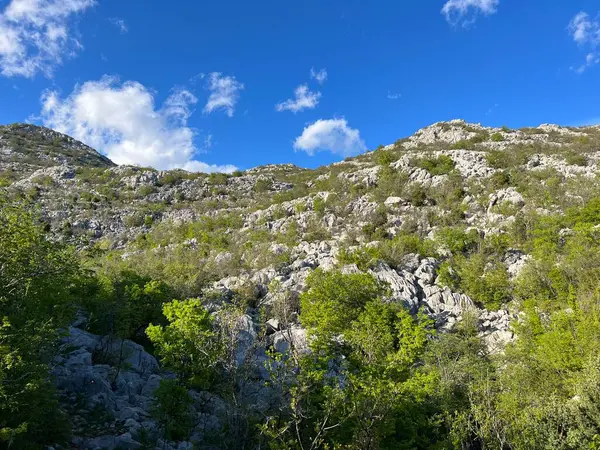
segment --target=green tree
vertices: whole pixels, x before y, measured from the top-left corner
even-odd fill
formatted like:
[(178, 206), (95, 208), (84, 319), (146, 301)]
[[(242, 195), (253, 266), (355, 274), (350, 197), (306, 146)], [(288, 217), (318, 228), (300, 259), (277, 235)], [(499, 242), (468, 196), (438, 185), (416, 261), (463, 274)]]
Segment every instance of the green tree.
[(0, 205), (0, 441), (12, 448), (36, 449), (50, 443), (64, 441), (69, 431), (65, 417), (61, 412), (53, 387), (49, 380), (49, 365), (57, 351), (58, 329), (68, 323), (82, 274), (73, 251), (46, 239), (42, 227), (36, 223), (33, 215), (16, 206)]
[(370, 275), (315, 271), (307, 280), (308, 290), (302, 297), (301, 321), (309, 330), (312, 353), (300, 359), (298, 376), (290, 384), (286, 414), (262, 429), (278, 444), (272, 448), (313, 448), (382, 449), (435, 448), (444, 438), (440, 431), (436, 408), (433, 401), (437, 376), (433, 373), (421, 371), (419, 367), (431, 334), (431, 322), (424, 317), (413, 318), (402, 305), (383, 302), (382, 297), (388, 292)]
[(182, 381), (188, 382), (193, 386), (203, 387), (210, 386), (215, 380), (224, 351), (223, 347), (214, 328), (213, 320), (210, 314), (202, 305), (200, 299), (191, 299), (183, 301), (175, 300), (164, 305), (163, 312), (169, 323), (165, 326), (155, 325), (148, 326), (146, 332), (150, 340), (154, 344), (164, 366), (174, 370)]

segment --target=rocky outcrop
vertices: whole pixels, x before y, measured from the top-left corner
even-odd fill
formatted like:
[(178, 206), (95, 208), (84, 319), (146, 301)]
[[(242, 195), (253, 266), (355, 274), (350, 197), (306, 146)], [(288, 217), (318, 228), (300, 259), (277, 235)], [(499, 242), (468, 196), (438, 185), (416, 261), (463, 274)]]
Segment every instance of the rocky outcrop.
[[(94, 450), (110, 450), (147, 448), (147, 442), (155, 442), (155, 449), (168, 450), (191, 449), (194, 445), (190, 442), (167, 442), (161, 439), (160, 426), (152, 416), (153, 394), (162, 380), (173, 376), (168, 373), (162, 372), (155, 358), (144, 350), (142, 346), (131, 341), (98, 336), (71, 326), (62, 343), (62, 352), (55, 362), (52, 374), (61, 394), (63, 404), (69, 413), (74, 427), (72, 445), (76, 448)], [(223, 406), (215, 399), (208, 401), (194, 403), (195, 413), (202, 420), (203, 430), (220, 428), (220, 422), (216, 415)], [(203, 396), (213, 398), (210, 394), (191, 391), (193, 397)]]

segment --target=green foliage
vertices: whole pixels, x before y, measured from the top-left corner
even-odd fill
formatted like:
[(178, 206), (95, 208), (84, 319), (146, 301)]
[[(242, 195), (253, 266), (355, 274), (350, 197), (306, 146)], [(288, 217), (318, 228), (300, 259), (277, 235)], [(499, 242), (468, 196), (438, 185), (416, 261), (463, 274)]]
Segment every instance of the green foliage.
[(100, 275), (88, 285), (89, 292), (82, 303), (88, 315), (88, 320), (91, 330), (102, 335), (110, 335), (125, 339), (129, 339), (146, 344), (145, 328), (152, 322), (163, 323), (162, 304), (172, 299), (171, 289), (163, 282), (141, 276), (132, 271), (125, 270), (110, 276)]
[(377, 150), (373, 154), (376, 163), (381, 166), (388, 166), (399, 158), (390, 150), (386, 150), (382, 148)]
[(301, 295), (301, 323), (316, 335), (321, 335), (329, 337), (341, 333), (350, 322), (356, 318), (358, 313), (368, 301), (377, 298), (385, 292), (383, 288), (371, 275), (363, 274), (354, 274), (346, 275), (339, 272), (326, 273), (318, 270), (310, 274), (307, 280), (308, 290)]
[(534, 153), (536, 149), (516, 146), (518, 147), (512, 147), (510, 151), (500, 150), (492, 150), (487, 153), (486, 156), (487, 163), (493, 168), (498, 169), (507, 169), (521, 166), (527, 163), (530, 154)]
[(480, 131), (476, 129), (466, 130), (469, 131), (476, 132), (476, 135), (469, 139), (464, 140), (460, 140), (455, 143), (450, 147), (453, 149), (461, 149), (470, 150), (475, 148), (476, 144), (482, 143), (490, 139), (489, 133), (486, 131)]
[(403, 194), (403, 190), (408, 180), (408, 175), (402, 171), (395, 170), (388, 165), (384, 166), (381, 166), (378, 175), (377, 185), (373, 191), (374, 201), (383, 202), (390, 196), (400, 196)]
[(175, 371), (179, 378), (193, 386), (206, 387), (215, 382), (218, 368), (224, 350), (214, 328), (213, 320), (210, 314), (203, 306), (199, 299), (191, 299), (183, 301), (174, 301), (164, 304), (163, 313), (169, 322), (167, 326), (153, 325), (148, 326), (146, 332), (150, 340), (154, 344), (164, 366)]
[(271, 189), (272, 185), (272, 181), (271, 180), (263, 179), (258, 179), (255, 184), (254, 187), (254, 191), (258, 193), (262, 193), (267, 192)]
[(495, 133), (490, 136), (490, 140), (494, 142), (500, 142), (504, 141), (504, 138), (502, 134), (500, 133)]
[(169, 440), (179, 441), (188, 439), (193, 427), (192, 399), (190, 396), (187, 389), (176, 380), (161, 380), (160, 385), (154, 392), (154, 402), (152, 410), (152, 415), (164, 431), (164, 437)]
[(371, 247), (362, 247), (352, 251), (344, 248), (340, 250), (337, 256), (338, 262), (342, 265), (356, 264), (361, 271), (367, 271), (375, 267), (378, 261), (382, 259), (382, 254), (378, 247), (369, 246)]
[(441, 229), (436, 232), (435, 239), (436, 243), (446, 251), (453, 255), (458, 255), (471, 253), (477, 249), (481, 241), (479, 233), (475, 228), (468, 231), (461, 227), (447, 227)]
[(313, 338), (311, 342), (313, 354), (301, 359), (298, 380), (289, 387), (290, 401), (283, 425), (279, 429), (273, 424), (269, 434), (279, 446), (274, 448), (303, 448), (311, 443), (319, 448), (375, 448), (386, 449), (409, 448), (443, 448), (444, 435), (436, 418), (436, 408), (431, 400), (435, 394), (436, 375), (432, 372), (426, 373), (418, 369), (431, 335), (431, 322), (420, 316), (417, 321), (400, 305), (381, 302), (380, 296), (386, 293), (370, 275), (345, 275), (335, 272), (326, 274), (317, 270), (307, 281), (309, 290), (302, 296), (301, 321), (308, 326)]
[(405, 195), (407, 199), (413, 206), (418, 207), (424, 206), (427, 200), (427, 190), (419, 183), (412, 183), (405, 189)]
[(226, 185), (228, 181), (228, 175), (223, 173), (218, 173), (214, 172), (216, 173), (211, 173), (208, 178), (208, 180), (209, 184), (213, 186), (220, 185)]
[(324, 202), (323, 198), (316, 196), (313, 200), (313, 209), (318, 215), (322, 217), (324, 215), (326, 207), (325, 200)]
[(77, 289), (83, 276), (73, 252), (47, 240), (41, 227), (37, 225), (32, 215), (17, 207), (0, 204), (0, 414), (0, 441), (9, 448), (22, 449), (42, 448), (47, 444), (66, 440), (69, 431), (65, 416), (60, 410), (53, 386), (49, 381), (49, 365), (55, 354), (59, 328), (66, 325), (72, 314), (71, 308), (77, 296)]
[(565, 161), (570, 165), (582, 166), (586, 166), (588, 161), (586, 156), (582, 154), (579, 154), (574, 152), (570, 152), (565, 155)]
[(446, 175), (453, 171), (455, 167), (455, 164), (451, 157), (445, 155), (441, 155), (437, 157), (423, 158), (416, 161), (413, 163), (418, 167), (424, 169), (430, 172), (434, 176), (442, 175)]
[(379, 205), (372, 216), (370, 221), (367, 225), (363, 226), (362, 230), (368, 240), (376, 240), (385, 239), (387, 236), (387, 232), (384, 228), (388, 221), (387, 216), (387, 209), (385, 205)]

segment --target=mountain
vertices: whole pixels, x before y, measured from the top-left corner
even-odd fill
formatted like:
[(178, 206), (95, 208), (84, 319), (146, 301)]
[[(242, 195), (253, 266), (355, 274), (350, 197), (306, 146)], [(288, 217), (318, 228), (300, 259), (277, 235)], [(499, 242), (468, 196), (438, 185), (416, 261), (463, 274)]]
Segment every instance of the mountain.
[[(229, 393), (187, 383), (201, 424), (181, 440), (207, 443), (210, 432), (224, 439), (233, 419), (225, 411), (261, 416), (258, 427), (270, 423), (274, 390), (262, 391), (276, 369), (311, 352), (311, 338), (327, 315), (352, 311), (352, 303), (327, 309), (329, 298), (340, 294), (345, 282), (354, 293), (381, 282), (383, 305), (403, 305), (412, 317), (427, 317), (438, 339), (447, 345), (434, 361), (399, 353), (387, 360), (418, 358), (407, 372), (443, 364), (438, 375), (420, 374), (432, 383), (445, 380), (444, 389), (467, 389), (453, 395), (463, 401), (481, 393), (465, 370), (487, 364), (485, 371), (498, 370), (493, 380), (524, 380), (511, 373), (511, 361), (536, 360), (529, 368), (540, 376), (561, 372), (547, 391), (531, 381), (538, 398), (554, 391), (566, 409), (587, 378), (582, 378), (594, 340), (595, 327), (576, 314), (591, 307), (584, 299), (595, 298), (593, 280), (600, 269), (597, 228), (600, 223), (600, 128), (547, 125), (524, 129), (492, 128), (457, 120), (432, 125), (387, 146), (313, 171), (290, 165), (268, 165), (229, 175), (165, 171), (116, 165), (84, 144), (45, 128), (18, 124), (0, 128), (0, 183), (3, 197), (17, 203), (35, 205), (54, 240), (74, 245), (87, 265), (108, 280), (134, 275), (168, 287), (171, 299), (200, 298), (228, 340), (232, 360), (229, 374), (244, 369), (244, 390)], [(141, 330), (131, 331), (126, 340), (113, 342), (114, 335), (98, 325), (103, 310), (90, 308), (70, 329), (69, 349), (78, 349), (64, 357), (54, 372), (65, 405), (76, 396), (89, 396), (89, 404), (68, 411), (78, 417), (72, 441), (77, 448), (139, 448), (142, 435), (156, 435), (159, 425), (151, 416), (154, 389), (171, 377), (147, 351), (156, 349)], [(328, 372), (337, 373), (366, 355), (376, 360), (378, 351), (364, 343), (388, 341), (352, 334), (367, 322), (384, 328), (387, 309), (373, 317), (339, 319), (333, 341), (344, 363), (331, 358)], [(523, 441), (523, 423), (507, 423), (499, 433), (513, 445), (502, 447), (486, 434), (477, 401), (467, 420), (474, 421), (462, 448), (543, 448)], [(123, 288), (126, 277), (112, 287), (122, 301), (142, 301), (142, 314), (150, 314), (149, 300), (157, 285)], [(111, 413), (98, 429), (90, 430), (94, 407)], [(405, 448), (452, 448), (431, 444), (428, 430), (420, 442)], [(459, 418), (436, 412), (446, 428), (460, 425)], [(585, 342), (578, 349), (578, 359), (564, 364), (573, 342)], [(343, 353), (350, 342), (362, 349), (360, 355)], [(176, 448), (175, 438), (161, 437), (163, 448)], [(461, 352), (469, 345), (476, 350), (468, 363)], [(502, 384), (498, 392), (517, 392), (513, 386)], [(374, 385), (381, 372), (366, 374)], [(576, 339), (569, 330), (586, 329)], [(296, 366), (284, 375), (295, 380)], [(300, 306), (316, 308), (312, 316)], [(220, 448), (260, 448), (226, 445)], [(530, 398), (520, 393), (513, 401)], [(320, 298), (319, 286), (328, 286)], [(92, 378), (96, 387), (84, 386)]]
[(113, 162), (88, 146), (66, 135), (47, 128), (28, 124), (16, 124), (0, 126), (0, 172), (6, 176), (13, 173), (15, 178), (28, 174), (40, 168), (61, 165), (67, 165), (106, 168), (116, 166)]

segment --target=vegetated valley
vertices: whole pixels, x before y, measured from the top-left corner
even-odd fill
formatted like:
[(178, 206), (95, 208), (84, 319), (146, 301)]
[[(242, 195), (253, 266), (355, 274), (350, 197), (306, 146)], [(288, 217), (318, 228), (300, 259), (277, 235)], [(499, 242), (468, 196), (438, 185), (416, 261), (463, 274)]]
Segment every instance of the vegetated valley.
[(204, 174), (118, 166), (81, 142), (44, 128), (22, 124), (0, 127), (0, 447), (14, 449), (261, 449), (276, 450), (357, 449), (599, 449), (600, 440), (600, 127), (489, 128), (457, 120), (435, 124), (385, 147), (313, 171), (290, 165), (265, 166), (231, 174)]

